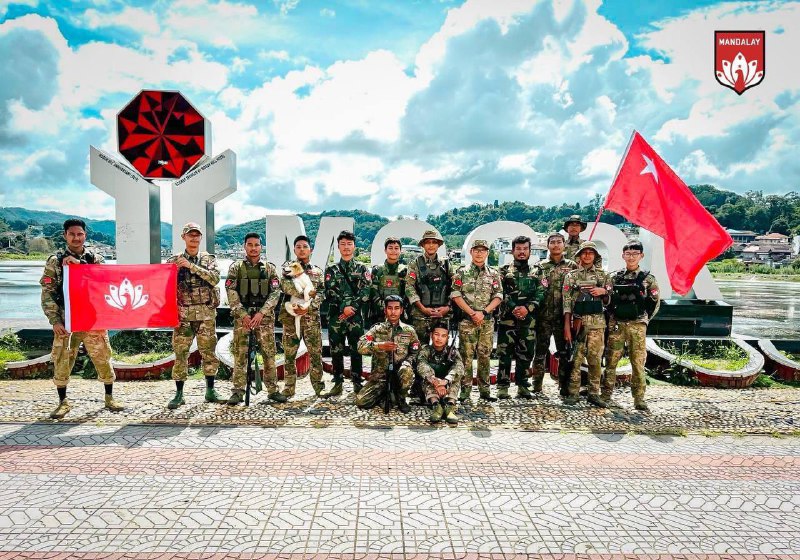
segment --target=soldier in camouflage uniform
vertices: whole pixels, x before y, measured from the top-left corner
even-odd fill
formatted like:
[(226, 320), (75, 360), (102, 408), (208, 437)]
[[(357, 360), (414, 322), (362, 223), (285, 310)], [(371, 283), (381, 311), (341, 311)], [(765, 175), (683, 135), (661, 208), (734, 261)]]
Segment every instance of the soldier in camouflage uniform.
[(260, 235), (251, 231), (245, 235), (244, 241), (245, 259), (233, 262), (230, 266), (225, 284), (229, 305), (234, 323), (233, 341), (231, 349), (234, 359), (233, 382), (233, 391), (226, 404), (235, 405), (243, 403), (247, 379), (247, 371), (249, 340), (252, 333), (263, 359), (263, 373), (269, 399), (282, 403), (287, 401), (287, 397), (278, 391), (275, 359), (276, 349), (274, 328), (275, 324), (275, 309), (280, 296), (279, 283), (274, 264), (261, 261), (262, 245)]
[(438, 423), (444, 418), (448, 424), (457, 424), (459, 419), (456, 414), (457, 406), (457, 400), (460, 394), (461, 383), (464, 373), (463, 361), (455, 348), (448, 345), (449, 328), (446, 322), (442, 321), (434, 324), (431, 331), (431, 344), (423, 346), (418, 355), (416, 364), (417, 374), (423, 381), (423, 390), (426, 401), (431, 410), (429, 419), (433, 423)]
[(387, 295), (396, 295), (405, 296), (405, 283), (407, 267), (399, 262), (402, 247), (400, 239), (395, 237), (388, 237), (384, 243), (386, 258), (384, 265), (377, 265), (372, 268), (372, 283), (370, 295), (370, 317), (369, 324), (371, 325), (384, 320), (384, 300)]
[(376, 405), (389, 389), (390, 375), (397, 375), (397, 391), (394, 395), (399, 409), (404, 413), (411, 411), (407, 400), (408, 392), (414, 380), (414, 372), (411, 364), (419, 350), (419, 341), (413, 328), (399, 321), (403, 311), (403, 298), (398, 295), (390, 295), (385, 298), (385, 321), (371, 327), (358, 341), (358, 353), (372, 356), (372, 368), (368, 382), (356, 396), (356, 404), (359, 408), (368, 409)]
[(182, 238), (185, 244), (185, 249), (183, 253), (169, 257), (166, 262), (176, 264), (178, 268), (178, 295), (179, 325), (174, 329), (172, 341), (176, 358), (171, 377), (176, 382), (176, 394), (168, 404), (168, 409), (175, 409), (184, 404), (183, 387), (187, 377), (189, 352), (192, 341), (196, 336), (202, 360), (202, 367), (206, 382), (205, 402), (222, 402), (214, 388), (214, 383), (220, 361), (215, 357), (216, 337), (216, 309), (220, 302), (219, 287), (220, 275), (215, 257), (211, 254), (199, 250), (202, 232), (198, 223), (188, 222), (182, 229)]
[[(281, 306), (279, 318), (283, 326), (282, 342), (285, 356), (285, 382), (284, 395), (288, 397), (294, 396), (297, 376), (295, 360), (298, 352), (300, 340), (304, 340), (311, 363), (309, 377), (316, 396), (321, 396), (324, 386), (322, 375), (322, 346), (320, 312), (324, 296), (324, 274), (322, 269), (310, 263), (312, 251), (308, 237), (301, 235), (294, 239), (294, 254), (313, 283), (316, 293), (307, 309), (299, 308), (294, 311), (301, 316), (300, 327), (301, 332), (297, 334), (295, 318), (286, 310), (285, 306)], [(302, 297), (290, 276), (282, 273), (280, 279), (281, 290), (289, 297)], [(292, 261), (283, 264), (282, 270), (287, 270)]]
[(645, 400), (645, 388), (646, 332), (649, 321), (657, 313), (660, 303), (659, 288), (655, 277), (638, 266), (644, 255), (643, 244), (637, 240), (630, 240), (623, 248), (623, 258), (627, 267), (612, 275), (613, 286), (612, 300), (609, 309), (609, 332), (606, 355), (606, 364), (601, 397), (612, 406), (618, 406), (611, 398), (615, 386), (617, 365), (627, 344), (632, 370), (631, 387), (635, 409), (643, 411), (649, 410)]
[(50, 256), (47, 260), (40, 280), (42, 309), (53, 329), (54, 336), (52, 350), (52, 357), (54, 364), (54, 381), (60, 402), (49, 416), (54, 419), (61, 419), (71, 410), (71, 402), (65, 397), (70, 376), (82, 341), (98, 373), (98, 379), (103, 382), (105, 389), (105, 408), (114, 411), (123, 410), (123, 406), (113, 398), (113, 385), (115, 376), (111, 363), (111, 348), (107, 330), (95, 330), (71, 333), (65, 329), (65, 314), (63, 288), (64, 266), (77, 266), (83, 264), (101, 264), (105, 261), (102, 256), (85, 249), (86, 231), (85, 221), (78, 219), (67, 219), (63, 225), (63, 234), (66, 244), (66, 249)]
[(563, 336), (564, 331), (563, 302), (562, 298), (564, 277), (568, 272), (577, 268), (577, 263), (564, 257), (565, 244), (563, 236), (558, 233), (551, 233), (547, 239), (549, 254), (548, 260), (539, 263), (541, 284), (545, 291), (545, 296), (543, 304), (537, 315), (535, 357), (533, 371), (533, 393), (541, 393), (544, 378), (545, 362), (549, 352), (551, 336), (555, 339), (556, 351), (560, 353), (558, 377), (561, 396), (568, 396), (569, 379), (571, 365), (564, 357), (566, 342)]
[(504, 299), (501, 306), (498, 333), (497, 353), (499, 361), (497, 386), (498, 385), (497, 397), (501, 399), (509, 399), (509, 394), (511, 361), (514, 357), (516, 363), (515, 376), (518, 398), (531, 398), (527, 376), (534, 355), (536, 319), (536, 314), (544, 299), (545, 290), (541, 283), (539, 268), (529, 266), (531, 239), (525, 236), (519, 236), (512, 241), (513, 263), (503, 266), (500, 270)]
[[(606, 323), (603, 307), (609, 303), (612, 290), (611, 277), (593, 264), (598, 250), (593, 242), (584, 242), (577, 253), (579, 267), (565, 276), (563, 286), (564, 338), (569, 342), (576, 343), (576, 352), (570, 377), (569, 396), (564, 399), (565, 404), (574, 404), (578, 402), (581, 379), (580, 367), (585, 356), (588, 364), (589, 379), (588, 402), (599, 407), (607, 408), (609, 404), (600, 397), (601, 369), (601, 361), (605, 346), (604, 340)], [(577, 332), (573, 338), (573, 329)], [(576, 328), (578, 321), (581, 325)]]
[(449, 297), (450, 293), (452, 276), (448, 259), (439, 260), (437, 253), (438, 249), (445, 242), (437, 230), (426, 230), (418, 243), (423, 249), (424, 253), (409, 264), (405, 288), (406, 297), (411, 307), (411, 321), (421, 343), (428, 343), (430, 332), (430, 324), (443, 318), (447, 319), (451, 314), (450, 301)]
[(459, 397), (460, 401), (467, 400), (471, 392), (473, 375), (473, 357), (477, 351), (478, 367), (478, 381), (480, 398), (489, 401), (497, 401), (490, 393), (490, 358), (493, 342), (494, 319), (493, 312), (501, 304), (503, 295), (499, 272), (487, 264), (489, 246), (485, 240), (474, 240), (470, 250), (472, 263), (459, 268), (453, 277), (452, 290), (450, 296), (461, 311), (464, 318), (459, 321), (459, 350), (465, 365), (465, 374), (462, 380), (462, 389)]
[[(580, 237), (580, 233), (587, 229), (587, 222), (583, 220), (578, 214), (569, 216), (564, 223), (564, 229), (568, 235), (564, 255), (566, 259), (572, 260), (577, 262), (577, 253), (583, 241)], [(598, 253), (594, 263), (597, 268), (602, 268), (602, 258)]]
[(355, 393), (360, 392), (362, 385), (362, 358), (357, 349), (358, 340), (364, 332), (365, 315), (368, 311), (371, 282), (371, 273), (365, 265), (354, 260), (355, 248), (355, 237), (353, 233), (345, 230), (336, 237), (341, 258), (339, 262), (327, 267), (325, 273), (325, 297), (328, 308), (328, 329), (333, 371), (334, 387), (323, 396), (327, 398), (343, 394), (344, 360), (345, 348), (349, 352), (351, 377)]

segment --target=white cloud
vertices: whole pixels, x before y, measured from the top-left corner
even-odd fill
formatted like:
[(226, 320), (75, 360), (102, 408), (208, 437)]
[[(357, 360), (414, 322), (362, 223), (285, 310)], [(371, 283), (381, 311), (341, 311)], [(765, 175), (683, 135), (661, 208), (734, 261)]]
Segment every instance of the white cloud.
[(300, 0), (273, 0), (274, 4), (279, 10), (282, 15), (286, 15), (293, 10), (298, 6)]
[(320, 14), (322, 17), (335, 18), (336, 14), (335, 10), (328, 8), (323, 8), (320, 10)]
[(96, 29), (106, 27), (118, 27), (127, 28), (143, 34), (157, 34), (160, 30), (159, 20), (154, 12), (138, 8), (127, 6), (118, 12), (113, 12), (101, 11), (94, 9), (89, 9), (84, 12), (82, 19), (85, 25), (90, 29)]

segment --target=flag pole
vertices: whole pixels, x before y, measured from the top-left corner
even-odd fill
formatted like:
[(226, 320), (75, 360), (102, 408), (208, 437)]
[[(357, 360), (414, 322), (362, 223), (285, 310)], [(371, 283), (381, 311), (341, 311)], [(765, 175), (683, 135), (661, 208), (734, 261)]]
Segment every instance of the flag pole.
[[(612, 188), (616, 181), (624, 161), (627, 157), (630, 148), (635, 135), (638, 132), (634, 129), (631, 134), (623, 156), (620, 161), (612, 182)], [(603, 204), (601, 204), (599, 211), (597, 215), (588, 239), (590, 242), (594, 234), (601, 215), (604, 211), (606, 202), (611, 191), (611, 187), (604, 200)]]

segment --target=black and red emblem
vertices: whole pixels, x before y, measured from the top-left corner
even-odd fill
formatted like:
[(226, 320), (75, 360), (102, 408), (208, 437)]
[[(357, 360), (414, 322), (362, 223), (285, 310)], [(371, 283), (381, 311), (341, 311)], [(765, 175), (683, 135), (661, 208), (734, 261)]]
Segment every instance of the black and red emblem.
[(740, 95), (746, 90), (759, 84), (763, 81), (765, 73), (765, 31), (715, 31), (714, 42), (714, 70), (716, 79), (720, 84), (733, 90)]
[(206, 138), (206, 120), (178, 91), (164, 91), (142, 90), (118, 115), (117, 120), (119, 153), (144, 177), (150, 179), (178, 179), (205, 155), (210, 138)]

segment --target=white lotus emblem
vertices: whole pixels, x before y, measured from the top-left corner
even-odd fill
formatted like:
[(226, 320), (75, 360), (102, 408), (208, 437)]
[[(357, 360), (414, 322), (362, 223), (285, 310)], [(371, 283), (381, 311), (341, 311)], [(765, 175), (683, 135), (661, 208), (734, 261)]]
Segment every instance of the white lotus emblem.
[(758, 84), (764, 78), (764, 71), (756, 71), (758, 66), (758, 60), (747, 61), (743, 54), (740, 51), (734, 58), (733, 62), (726, 60), (721, 60), (723, 70), (716, 73), (718, 79), (725, 84), (738, 91), (737, 87), (737, 80), (742, 84), (742, 91), (748, 87)]
[(104, 296), (107, 304), (122, 311), (129, 303), (133, 311), (147, 304), (149, 300), (149, 296), (143, 293), (143, 285), (134, 286), (129, 279), (125, 278), (118, 287), (114, 285), (109, 285), (109, 295)]

